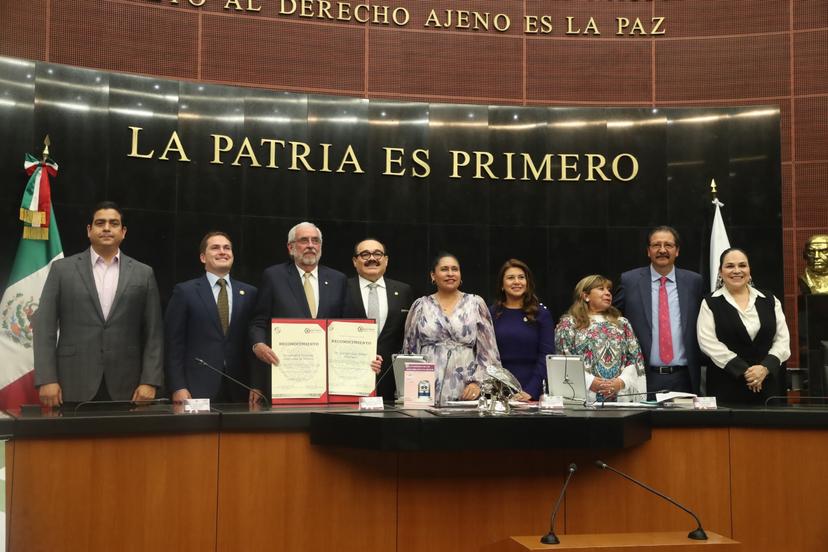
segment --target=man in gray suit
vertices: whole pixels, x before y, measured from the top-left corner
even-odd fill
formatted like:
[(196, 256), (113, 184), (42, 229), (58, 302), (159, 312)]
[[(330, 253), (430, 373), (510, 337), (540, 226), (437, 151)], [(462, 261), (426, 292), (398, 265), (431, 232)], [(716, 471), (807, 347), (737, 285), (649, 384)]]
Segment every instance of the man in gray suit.
[(102, 202), (96, 206), (87, 232), (91, 245), (90, 249), (76, 255), (56, 261), (51, 268), (41, 296), (39, 309), (33, 319), (35, 380), (42, 404), (52, 408), (65, 402), (78, 402), (92, 400), (152, 400), (163, 381), (163, 337), (160, 301), (153, 269), (121, 253), (119, 247), (126, 234), (121, 211), (114, 202)]

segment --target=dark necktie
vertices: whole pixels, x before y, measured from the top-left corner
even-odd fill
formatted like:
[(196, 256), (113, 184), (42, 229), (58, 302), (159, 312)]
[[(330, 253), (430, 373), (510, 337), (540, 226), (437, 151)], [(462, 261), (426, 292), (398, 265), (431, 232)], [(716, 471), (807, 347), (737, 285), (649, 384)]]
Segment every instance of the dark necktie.
[(223, 333), (226, 335), (229, 327), (229, 304), (227, 288), (226, 287), (227, 283), (224, 278), (220, 278), (217, 283), (220, 287), (217, 302), (219, 317)]

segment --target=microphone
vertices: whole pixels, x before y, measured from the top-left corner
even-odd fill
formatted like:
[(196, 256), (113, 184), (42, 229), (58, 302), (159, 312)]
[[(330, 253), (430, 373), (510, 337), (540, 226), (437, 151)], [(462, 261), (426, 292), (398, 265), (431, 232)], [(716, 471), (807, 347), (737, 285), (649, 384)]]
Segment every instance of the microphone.
[[(640, 396), (644, 395), (645, 396), (649, 394), (648, 392), (633, 392), (631, 393), (619, 393), (611, 396), (613, 397), (611, 398)], [(596, 399), (596, 403), (600, 403), (603, 407), (604, 402), (616, 402), (614, 401), (607, 401), (607, 399), (604, 395), (596, 394), (600, 398)], [(662, 391), (658, 391), (659, 393)]]
[(202, 359), (194, 356), (194, 360), (203, 366), (217, 373), (244, 388), (256, 394), (266, 407), (271, 403), (267, 400), (263, 394), (257, 390), (252, 388), (245, 384), (222, 371), (217, 369)]
[(567, 475), (560, 494), (554, 507), (551, 519), (549, 532), (540, 539), (540, 542), (544, 544), (559, 544), (560, 541), (554, 532), (554, 527), (557, 515), (563, 498), (570, 480), (572, 476), (577, 469), (576, 463), (570, 463)]
[(170, 400), (166, 398), (158, 398), (156, 399), (132, 401), (134, 400), (117, 400), (101, 401), (89, 400), (80, 402), (74, 406), (73, 413), (77, 413), (83, 407), (91, 405), (95, 406), (102, 405), (140, 405), (163, 404), (170, 403)]
[(601, 469), (607, 469), (642, 487), (652, 493), (660, 497), (689, 514), (693, 517), (697, 524), (697, 528), (688, 534), (688, 538), (695, 540), (707, 540), (708, 538), (697, 515), (673, 499), (628, 475), (612, 467), (600, 460), (596, 460), (595, 465)]

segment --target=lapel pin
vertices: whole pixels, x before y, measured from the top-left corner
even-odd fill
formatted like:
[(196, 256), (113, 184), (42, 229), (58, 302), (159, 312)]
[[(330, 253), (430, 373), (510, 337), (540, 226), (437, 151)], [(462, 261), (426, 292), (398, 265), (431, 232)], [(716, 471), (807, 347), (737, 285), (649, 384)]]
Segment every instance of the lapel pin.
[(395, 296), (398, 296), (399, 294), (396, 290), (394, 293)]
[(328, 285), (328, 281), (326, 281), (325, 280), (324, 285)]
[(244, 290), (240, 290), (239, 293), (241, 295), (245, 295), (245, 291)]

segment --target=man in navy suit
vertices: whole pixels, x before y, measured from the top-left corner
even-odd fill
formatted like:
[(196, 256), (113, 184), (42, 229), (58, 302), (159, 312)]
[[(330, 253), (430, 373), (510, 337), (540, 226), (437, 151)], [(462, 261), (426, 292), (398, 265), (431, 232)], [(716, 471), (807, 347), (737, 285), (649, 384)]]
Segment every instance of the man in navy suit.
[(198, 362), (197, 358), (248, 386), (250, 381), (250, 369), (253, 359), (248, 344), (248, 328), (257, 294), (256, 287), (229, 277), (234, 259), (232, 242), (225, 232), (208, 232), (200, 242), (200, 259), (205, 269), (205, 275), (176, 285), (165, 314), (165, 366), (167, 381), (174, 402), (192, 398), (208, 398), (215, 402), (255, 402), (257, 395)]
[(675, 260), (679, 256), (680, 238), (677, 230), (668, 226), (660, 226), (650, 231), (647, 252), (651, 262), (649, 266), (631, 270), (622, 274), (620, 284), (613, 302), (630, 322), (637, 336), (648, 367), (646, 375), (648, 391), (652, 393), (661, 390), (692, 392), (698, 394), (700, 387), (700, 356), (696, 333), (696, 325), (703, 294), (703, 282), (700, 274), (675, 267)]
[(379, 333), (376, 352), (383, 358), (382, 366), (377, 385), (377, 394), (387, 401), (393, 401), (396, 386), (393, 374), (388, 373), (391, 369), (392, 355), (401, 351), (406, 317), (413, 300), (412, 288), (407, 284), (384, 277), (388, 264), (388, 257), (384, 243), (374, 239), (367, 239), (356, 244), (353, 256), (353, 263), (358, 275), (349, 279), (347, 284), (346, 315), (355, 318), (369, 318), (376, 319)]
[(343, 317), (346, 291), (346, 276), (342, 273), (319, 264), (322, 252), (322, 232), (317, 226), (309, 222), (302, 222), (291, 228), (288, 234), (287, 247), (291, 260), (285, 263), (269, 267), (264, 272), (256, 306), (249, 330), (250, 341), (256, 356), (265, 366), (254, 367), (253, 382), (257, 389), (270, 390), (270, 365), (278, 363), (278, 358), (270, 347), (271, 339), (270, 331), (272, 318), (330, 319)]

